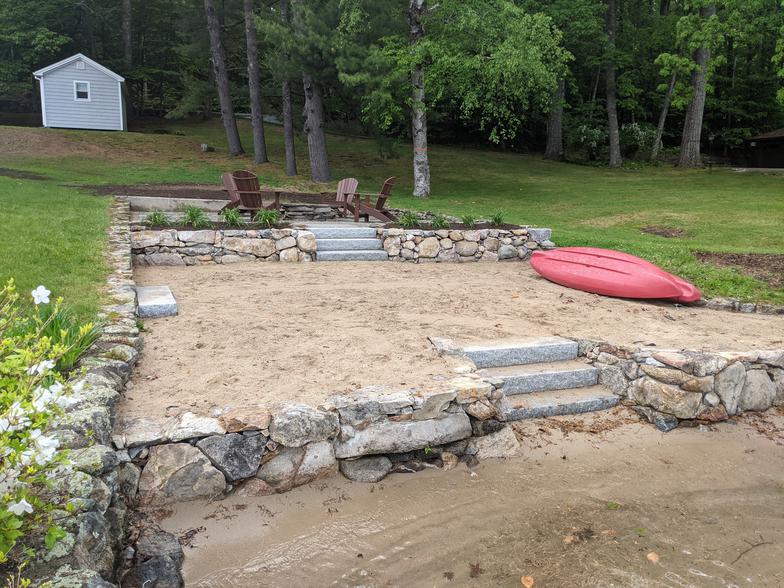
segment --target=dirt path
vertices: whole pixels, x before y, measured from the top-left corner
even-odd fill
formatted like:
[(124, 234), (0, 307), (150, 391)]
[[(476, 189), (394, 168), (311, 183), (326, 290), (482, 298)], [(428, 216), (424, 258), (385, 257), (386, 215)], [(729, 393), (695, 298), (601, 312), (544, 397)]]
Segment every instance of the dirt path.
[(539, 278), (526, 263), (420, 264), (354, 263), (290, 264), (260, 263), (179, 268), (139, 268), (135, 274), (139, 284), (169, 284), (180, 305), (180, 316), (146, 322), (145, 347), (130, 390), (119, 408), (122, 415), (162, 416), (167, 411), (193, 410), (207, 414), (215, 407), (300, 401), (315, 404), (335, 394), (376, 383), (394, 387), (426, 386), (453, 374), (449, 365), (436, 354), (427, 340), (428, 335), (471, 341), (556, 335), (602, 339), (621, 344), (636, 343), (721, 350), (784, 347), (784, 317), (748, 315), (609, 299), (562, 288)]
[[(461, 464), (455, 470), (391, 476), (377, 485), (356, 484), (337, 477), (277, 496), (254, 498), (231, 497), (218, 503), (183, 505), (162, 524), (173, 533), (192, 535), (191, 547), (185, 547), (185, 584), (195, 587), (422, 586), (521, 586), (522, 576), (533, 576), (536, 587), (776, 587), (784, 585), (784, 417), (769, 415), (761, 417), (776, 434), (766, 436), (742, 419), (738, 424), (724, 423), (711, 430), (680, 429), (664, 436), (648, 425), (625, 423), (621, 413), (610, 417), (591, 417), (554, 419), (543, 433), (535, 422), (523, 426), (525, 456), (507, 461), (486, 461), (473, 472)], [(606, 431), (602, 433), (574, 432), (574, 428)], [(573, 430), (566, 438), (560, 429)]]

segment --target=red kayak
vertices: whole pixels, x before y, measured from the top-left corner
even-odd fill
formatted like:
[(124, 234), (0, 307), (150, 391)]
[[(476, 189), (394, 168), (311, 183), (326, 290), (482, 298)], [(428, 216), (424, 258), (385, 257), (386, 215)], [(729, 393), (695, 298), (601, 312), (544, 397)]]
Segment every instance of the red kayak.
[(531, 259), (531, 264), (538, 273), (549, 280), (567, 287), (614, 297), (648, 299), (668, 299), (683, 303), (695, 302), (700, 299), (701, 293), (694, 285), (642, 259), (622, 252), (606, 249), (583, 247), (568, 247), (547, 251), (536, 251)]

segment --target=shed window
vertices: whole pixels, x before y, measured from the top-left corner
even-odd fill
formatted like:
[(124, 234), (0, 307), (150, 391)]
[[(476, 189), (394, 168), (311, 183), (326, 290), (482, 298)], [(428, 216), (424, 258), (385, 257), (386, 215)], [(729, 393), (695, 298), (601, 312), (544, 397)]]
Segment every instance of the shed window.
[(74, 99), (78, 101), (90, 101), (90, 83), (82, 81), (74, 81)]

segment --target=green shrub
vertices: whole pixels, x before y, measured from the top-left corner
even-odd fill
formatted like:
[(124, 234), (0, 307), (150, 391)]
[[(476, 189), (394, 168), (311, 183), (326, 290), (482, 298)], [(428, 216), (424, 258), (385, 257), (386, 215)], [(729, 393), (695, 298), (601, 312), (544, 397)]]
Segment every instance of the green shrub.
[(189, 205), (184, 208), (184, 220), (186, 225), (189, 225), (195, 229), (202, 229), (211, 226), (211, 222), (205, 212), (201, 209), (193, 205)]
[(399, 224), (403, 227), (409, 229), (417, 228), (421, 226), (420, 221), (418, 217), (413, 211), (407, 211), (400, 215), (398, 220)]
[(239, 210), (235, 208), (225, 209), (220, 212), (220, 216), (224, 222), (231, 226), (236, 227), (242, 227), (244, 223), (242, 216)]
[(62, 345), (66, 350), (59, 358), (55, 369), (64, 373), (70, 372), (75, 366), (77, 362), (95, 341), (101, 336), (101, 326), (91, 323), (80, 325), (69, 308), (56, 305), (38, 305), (39, 320), (44, 326), (41, 333), (51, 339), (52, 343)]
[(502, 226), (505, 222), (505, 217), (504, 213), (499, 211), (494, 214), (490, 217), (490, 224), (493, 226)]
[(470, 214), (466, 214), (461, 217), (461, 219), (462, 223), (467, 227), (474, 227), (476, 223), (476, 217)]
[(30, 555), (30, 545), (22, 545), (24, 539), (43, 535), (46, 547), (51, 550), (65, 532), (52, 522), (52, 510), (68, 510), (67, 505), (54, 502), (46, 493), (53, 479), (69, 466), (65, 453), (57, 451), (58, 443), (55, 437), (45, 434), (52, 420), (68, 402), (67, 394), (72, 391), (56, 367), (64, 358), (82, 349), (93, 332), (92, 324), (78, 328), (71, 322), (67, 327), (76, 329), (67, 336), (59, 333), (54, 337), (49, 336), (71, 319), (63, 319), (62, 300), (56, 300), (48, 311), (42, 311), (40, 307), (50, 305), (50, 292), (41, 285), (31, 292), (34, 307), (24, 303), (11, 280), (0, 291), (0, 453), (3, 457), (0, 472), (0, 563), (23, 560)]
[(145, 221), (147, 225), (154, 226), (168, 226), (169, 222), (168, 217), (161, 211), (152, 211), (146, 216)]
[(279, 224), (281, 215), (277, 210), (268, 210), (264, 209), (257, 212), (254, 218), (254, 222), (265, 228), (273, 228)]
[(431, 228), (438, 230), (441, 229), (445, 229), (449, 228), (449, 222), (445, 216), (441, 214), (435, 214), (432, 219), (430, 223)]

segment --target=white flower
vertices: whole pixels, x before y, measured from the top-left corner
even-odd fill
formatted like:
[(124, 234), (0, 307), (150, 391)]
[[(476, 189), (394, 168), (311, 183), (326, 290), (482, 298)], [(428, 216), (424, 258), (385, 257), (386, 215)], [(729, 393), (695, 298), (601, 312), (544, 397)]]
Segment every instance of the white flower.
[(31, 292), (34, 302), (37, 305), (43, 303), (45, 304), (50, 302), (49, 295), (50, 297), (51, 292), (42, 285), (39, 285), (36, 289)]
[(30, 432), (30, 439), (34, 444), (37, 450), (34, 455), (34, 458), (37, 463), (42, 466), (51, 461), (59, 445), (59, 442), (56, 438), (44, 435), (41, 430), (37, 429)]
[(38, 364), (35, 364), (27, 369), (27, 375), (42, 375), (47, 371), (53, 369), (56, 363), (55, 361), (51, 360), (45, 360)]
[(17, 502), (9, 503), (8, 507), (7, 507), (9, 511), (18, 516), (20, 516), (24, 513), (33, 513), (33, 506), (24, 499)]
[(8, 419), (4, 417), (0, 417), (0, 433), (7, 432), (13, 430), (13, 429), (9, 420), (10, 419)]

